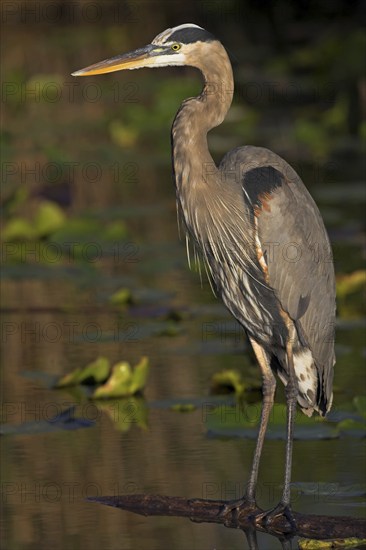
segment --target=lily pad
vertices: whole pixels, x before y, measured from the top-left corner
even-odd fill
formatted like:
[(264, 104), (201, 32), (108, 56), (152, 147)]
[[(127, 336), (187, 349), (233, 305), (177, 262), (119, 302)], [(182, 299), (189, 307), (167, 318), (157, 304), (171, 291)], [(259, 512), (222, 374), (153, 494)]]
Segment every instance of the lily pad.
[(121, 241), (127, 237), (128, 232), (126, 226), (124, 222), (120, 220), (115, 221), (110, 223), (105, 229), (103, 233), (104, 240), (115, 241)]
[(116, 305), (124, 305), (128, 304), (129, 305), (133, 303), (134, 303), (134, 299), (133, 299), (131, 291), (127, 288), (122, 288), (120, 289), (110, 296), (109, 300), (111, 304)]
[(43, 237), (49, 235), (55, 231), (59, 229), (64, 225), (66, 220), (66, 216), (63, 210), (55, 203), (51, 201), (43, 201), (39, 206), (35, 216), (34, 223), (36, 232), (38, 237)]
[(366, 544), (366, 539), (351, 538), (341, 539), (324, 540), (306, 539), (298, 538), (298, 544), (299, 550), (316, 550), (345, 549), (360, 548), (360, 545)]
[(104, 357), (99, 357), (99, 358), (85, 366), (84, 368), (78, 368), (62, 377), (58, 381), (55, 385), (55, 388), (59, 388), (81, 384), (95, 384), (104, 382), (108, 377), (110, 370), (110, 365), (109, 360)]
[(171, 410), (175, 411), (176, 412), (181, 412), (185, 413), (188, 412), (192, 412), (196, 410), (198, 408), (192, 403), (178, 403), (171, 406)]
[(245, 383), (242, 378), (241, 374), (236, 370), (230, 369), (232, 370), (224, 370), (220, 372), (214, 374), (211, 380), (211, 393), (216, 394), (234, 393), (239, 396), (243, 394), (247, 388)]
[(19, 241), (30, 240), (36, 238), (36, 232), (31, 222), (23, 218), (18, 217), (14, 217), (8, 221), (4, 228), (2, 232), (2, 240), (7, 242), (14, 241)]
[(105, 384), (96, 389), (92, 395), (92, 399), (122, 397), (131, 396), (142, 391), (146, 383), (149, 369), (148, 357), (143, 357), (133, 370), (128, 362), (120, 362), (113, 366), (111, 375)]
[(177, 336), (182, 333), (183, 329), (182, 328), (177, 322), (171, 321), (168, 321), (160, 323), (160, 327), (158, 330), (157, 335), (162, 336), (172, 337)]
[(67, 218), (63, 210), (54, 202), (44, 200), (39, 204), (32, 220), (20, 217), (11, 218), (5, 226), (3, 230), (2, 239), (7, 242), (12, 241), (22, 241), (37, 240), (40, 238), (48, 236), (53, 232), (59, 229), (64, 225)]

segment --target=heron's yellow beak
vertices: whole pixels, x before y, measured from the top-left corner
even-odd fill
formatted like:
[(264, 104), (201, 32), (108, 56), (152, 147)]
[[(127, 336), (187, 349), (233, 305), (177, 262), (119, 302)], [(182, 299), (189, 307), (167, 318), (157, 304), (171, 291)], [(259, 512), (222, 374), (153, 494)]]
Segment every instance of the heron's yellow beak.
[(121, 70), (132, 69), (136, 69), (146, 67), (151, 67), (155, 65), (157, 58), (163, 49), (152, 44), (150, 44), (144, 47), (128, 53), (120, 55), (114, 57), (97, 63), (80, 70), (73, 72), (71, 76), (86, 76), (95, 75), (113, 72)]

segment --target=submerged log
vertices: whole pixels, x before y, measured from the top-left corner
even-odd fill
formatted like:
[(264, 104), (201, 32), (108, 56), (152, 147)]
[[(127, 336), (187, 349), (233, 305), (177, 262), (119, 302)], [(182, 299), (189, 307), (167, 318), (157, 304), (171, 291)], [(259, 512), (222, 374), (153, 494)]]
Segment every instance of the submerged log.
[(329, 516), (292, 513), (297, 529), (293, 530), (284, 516), (275, 517), (269, 524), (255, 520), (255, 515), (260, 514), (263, 510), (243, 504), (238, 511), (234, 509), (225, 513), (225, 506), (231, 502), (220, 500), (191, 499), (158, 495), (134, 494), (132, 495), (124, 495), (92, 497), (87, 500), (147, 516), (171, 516), (186, 517), (195, 522), (202, 522), (221, 523), (228, 527), (246, 529), (253, 527), (268, 534), (283, 535), (290, 534), (307, 538), (314, 538), (318, 540), (348, 538), (352, 537), (361, 538), (366, 538), (366, 519), (341, 516)]

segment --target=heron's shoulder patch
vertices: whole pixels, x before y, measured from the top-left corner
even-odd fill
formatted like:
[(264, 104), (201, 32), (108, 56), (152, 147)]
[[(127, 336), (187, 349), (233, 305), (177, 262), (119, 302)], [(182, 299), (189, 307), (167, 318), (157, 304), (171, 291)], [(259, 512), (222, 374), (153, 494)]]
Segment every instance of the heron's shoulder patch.
[(273, 197), (274, 192), (281, 188), (285, 183), (285, 179), (282, 173), (272, 166), (271, 165), (249, 169), (244, 175), (242, 184), (245, 192), (253, 208), (256, 215), (259, 215), (262, 210), (271, 211), (270, 202)]

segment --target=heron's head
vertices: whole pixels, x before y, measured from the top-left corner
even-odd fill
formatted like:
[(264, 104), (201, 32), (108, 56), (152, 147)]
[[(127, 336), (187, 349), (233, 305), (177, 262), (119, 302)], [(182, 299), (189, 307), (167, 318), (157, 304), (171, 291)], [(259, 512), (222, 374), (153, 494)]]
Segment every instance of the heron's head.
[(205, 58), (214, 56), (215, 49), (223, 50), (221, 43), (214, 38), (214, 36), (202, 28), (194, 24), (185, 24), (166, 30), (153, 39), (152, 42), (144, 47), (125, 54), (119, 55), (92, 65), (71, 74), (74, 76), (85, 76), (101, 74), (128, 69), (136, 69), (148, 67), (153, 68), (169, 66), (180, 66), (187, 65), (196, 67), (201, 69), (205, 62)]

